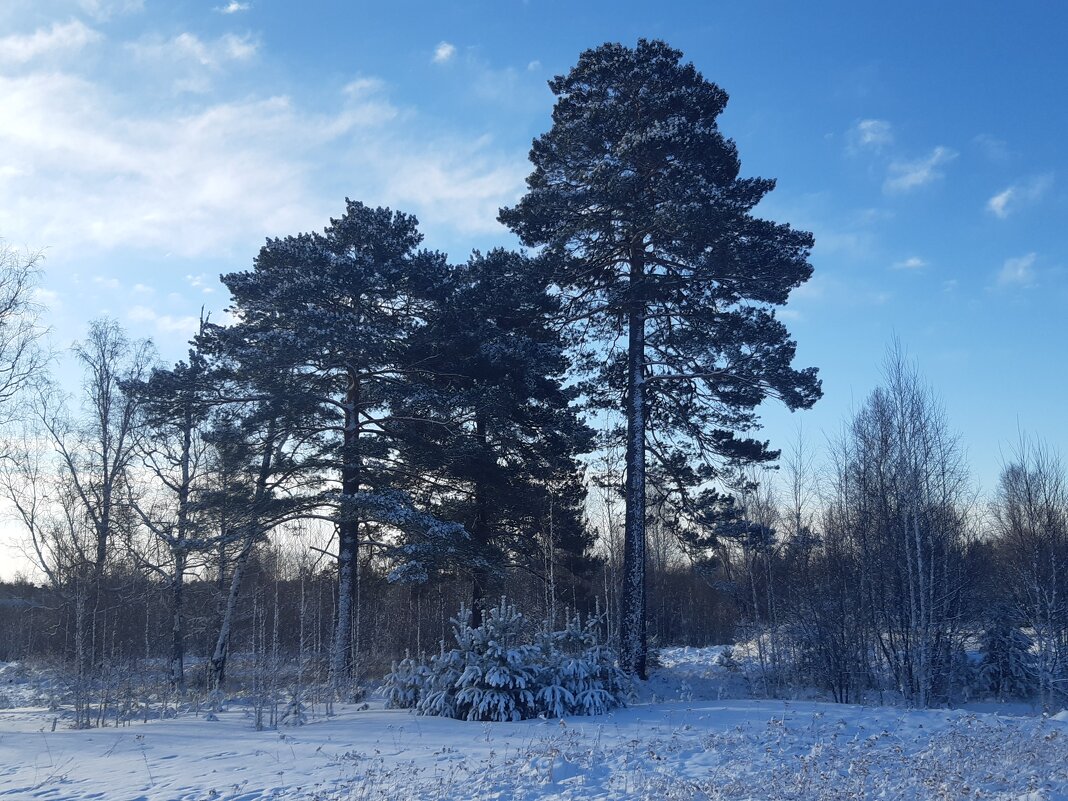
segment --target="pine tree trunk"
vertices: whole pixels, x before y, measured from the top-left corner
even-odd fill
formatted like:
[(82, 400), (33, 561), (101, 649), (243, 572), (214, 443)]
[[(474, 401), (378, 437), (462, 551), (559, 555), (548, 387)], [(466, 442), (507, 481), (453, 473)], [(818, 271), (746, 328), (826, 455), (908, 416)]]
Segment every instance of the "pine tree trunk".
[(644, 265), (639, 252), (631, 253), (630, 272), (630, 295), (626, 412), (627, 422), (623, 586), (621, 600), (620, 641), (620, 661), (622, 670), (644, 679), (646, 675), (646, 653), (647, 649), (645, 617), (646, 597), (645, 574), (645, 440), (646, 412), (644, 367), (645, 359), (645, 329), (646, 311), (643, 295)]
[[(246, 566), (259, 535), (261, 526), (258, 517), (253, 517), (246, 530), (244, 542), (235, 560), (225, 607), (220, 621), (215, 648), (209, 666), (209, 688), (219, 689), (225, 681), (225, 673), (233, 624)], [(269, 424), (266, 442), (260, 461), (253, 502), (257, 508), (264, 500), (267, 493), (267, 484), (273, 468), (277, 429), (276, 419), (272, 418)], [(220, 584), (225, 576), (225, 545), (220, 552)]]
[[(351, 669), (350, 655), (352, 639), (353, 600), (358, 559), (359, 522), (349, 509), (338, 524), (338, 587), (337, 616), (331, 654), (331, 682), (335, 692), (339, 692)], [(350, 370), (349, 385), (345, 402), (345, 423), (341, 473), (342, 493), (345, 499), (351, 501), (359, 491), (359, 415), (360, 388), (359, 377)]]
[(225, 674), (232, 629), (244, 571), (255, 540), (250, 534), (235, 562), (226, 602), (220, 623), (215, 647), (210, 661), (209, 672), (209, 685), (211, 689), (220, 688), (225, 681)]
[(171, 682), (174, 689), (180, 692), (184, 689), (184, 575), (186, 563), (186, 554), (180, 551), (175, 553), (174, 573), (172, 577), (171, 593), (172, 597), (172, 627), (170, 668)]
[[(474, 483), (475, 519), (471, 533), (476, 553), (481, 556), (485, 555), (490, 538), (488, 508), (484, 482), (476, 479)], [(485, 569), (475, 566), (472, 571), (472, 585), (471, 626), (476, 628), (482, 625), (484, 602), (489, 575)], [(487, 453), (488, 437), (486, 422), (480, 409), (476, 414), (476, 426), (475, 435), (482, 454)]]

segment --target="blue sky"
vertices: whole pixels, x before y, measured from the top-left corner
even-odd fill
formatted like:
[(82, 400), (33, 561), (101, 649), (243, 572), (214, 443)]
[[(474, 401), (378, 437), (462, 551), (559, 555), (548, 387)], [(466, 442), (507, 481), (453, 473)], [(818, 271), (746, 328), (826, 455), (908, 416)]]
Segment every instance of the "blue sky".
[(552, 100), (545, 81), (571, 67), (581, 50), (609, 40), (633, 44), (639, 36), (665, 39), (732, 95), (721, 128), (737, 141), (745, 173), (779, 179), (760, 212), (816, 233), (815, 278), (796, 294), (784, 314), (799, 343), (799, 364), (820, 366), (826, 395), (814, 410), (794, 416), (770, 409), (765, 433), (778, 444), (792, 438), (799, 421), (817, 442), (875, 387), (886, 346), (896, 334), (945, 401), (951, 423), (964, 437), (975, 473), (988, 490), (1021, 428), (1066, 451), (1068, 230), (1068, 71), (1063, 42), (1068, 6), (1058, 2), (886, 3), (555, 2), (507, 0), (384, 3), (263, 0), (5, 0), (0, 11), (0, 235), (13, 245), (45, 250), (44, 302), (59, 346), (78, 338), (90, 318), (110, 313), (138, 336), (152, 336), (165, 357), (180, 357), (202, 305), (219, 315), (227, 300), (218, 273), (247, 268), (263, 239), (322, 227), (348, 197), (416, 213), (430, 245), (462, 260), (471, 249), (515, 242), (495, 221), (496, 209), (521, 195), (530, 140), (549, 125)]

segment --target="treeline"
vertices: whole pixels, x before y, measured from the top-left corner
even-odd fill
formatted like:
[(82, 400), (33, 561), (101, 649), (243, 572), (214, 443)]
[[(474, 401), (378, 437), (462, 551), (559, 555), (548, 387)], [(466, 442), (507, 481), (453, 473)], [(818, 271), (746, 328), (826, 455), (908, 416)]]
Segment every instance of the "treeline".
[(890, 700), (922, 706), (950, 704), (980, 698), (1037, 702), (1047, 711), (1065, 707), (1068, 697), (1068, 474), (1055, 452), (1039, 441), (1023, 437), (1004, 465), (992, 497), (980, 498), (966, 462), (964, 444), (955, 435), (938, 400), (897, 347), (886, 360), (885, 383), (868, 397), (824, 454), (813, 454), (800, 442), (784, 460), (784, 474), (776, 486), (751, 487), (736, 521), (720, 534), (725, 547), (719, 567), (743, 615), (739, 631), (757, 662), (752, 677), (763, 694), (784, 695), (806, 686), (819, 687), (839, 702)]

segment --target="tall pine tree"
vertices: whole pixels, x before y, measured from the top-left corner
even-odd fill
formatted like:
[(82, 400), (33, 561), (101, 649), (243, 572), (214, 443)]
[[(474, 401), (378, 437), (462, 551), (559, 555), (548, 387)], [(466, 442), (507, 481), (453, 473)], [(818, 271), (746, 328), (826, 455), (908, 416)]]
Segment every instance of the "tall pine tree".
[(597, 335), (603, 364), (591, 400), (623, 410), (626, 419), (625, 534), (621, 627), (622, 667), (641, 676), (645, 674), (645, 542), (647, 453), (654, 458), (659, 481), (674, 492), (681, 509), (692, 507), (691, 490), (730, 478), (740, 465), (772, 461), (777, 454), (743, 433), (757, 427), (756, 409), (768, 396), (780, 399), (792, 409), (809, 407), (821, 394), (815, 369), (793, 370), (794, 344), (770, 307), (786, 302), (789, 292), (809, 278), (812, 235), (752, 216), (752, 209), (775, 186), (771, 179), (741, 178), (736, 146), (720, 132), (716, 123), (728, 97), (664, 42), (639, 40), (636, 49), (612, 43), (584, 52), (571, 72), (549, 82), (556, 99), (552, 128), (533, 143), (527, 193), (515, 207), (501, 210), (501, 218), (528, 246), (540, 246), (555, 269), (555, 281), (569, 293), (568, 319), (582, 321), (584, 336)]
[(323, 233), (306, 233), (266, 242), (250, 271), (222, 276), (233, 297), (232, 311), (237, 320), (226, 335), (228, 351), (233, 359), (275, 370), (274, 391), (279, 392), (298, 419), (297, 429), (305, 442), (306, 468), (311, 476), (320, 476), (329, 483), (319, 499), (337, 528), (338, 603), (331, 657), (331, 676), (339, 692), (351, 668), (351, 634), (361, 526), (425, 527), (444, 537), (452, 531), (413, 509), (405, 496), (397, 492), (397, 447), (403, 443), (406, 424), (389, 411), (397, 395), (409, 391), (411, 374), (421, 368), (408, 361), (407, 340), (424, 322), (429, 295), (445, 276), (445, 256), (419, 248), (421, 237), (414, 217), (382, 208), (373, 209), (350, 199), (344, 215), (330, 223)]
[(442, 289), (432, 320), (413, 338), (411, 360), (423, 367), (420, 382), (425, 392), (410, 394), (407, 418), (423, 421), (417, 433), (421, 441), (421, 482), (431, 488), (430, 475), (440, 482), (441, 517), (462, 521), (471, 536), (459, 567), (472, 578), (474, 625), (478, 625), (491, 580), (509, 566), (541, 572), (544, 550), (553, 558), (558, 548), (570, 571), (581, 573), (592, 566), (588, 551), (593, 544), (583, 521), (584, 492), (577, 455), (590, 449), (592, 434), (572, 405), (576, 392), (562, 383), (569, 365), (558, 328), (552, 324), (560, 300), (548, 293), (546, 278), (523, 255), (498, 248), (484, 255), (475, 252), (466, 264), (454, 267)]

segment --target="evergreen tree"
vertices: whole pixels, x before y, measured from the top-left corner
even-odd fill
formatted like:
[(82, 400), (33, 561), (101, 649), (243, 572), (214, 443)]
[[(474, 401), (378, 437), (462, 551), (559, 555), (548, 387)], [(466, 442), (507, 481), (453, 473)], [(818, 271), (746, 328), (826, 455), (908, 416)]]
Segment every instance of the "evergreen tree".
[(998, 606), (983, 633), (981, 650), (982, 660), (979, 666), (979, 677), (983, 689), (1000, 700), (1008, 698), (1023, 699), (1031, 698), (1038, 688), (1037, 675), (1037, 661), (1033, 652), (1033, 641), (1020, 628), (1018, 623), (1004, 606)]
[(483, 603), (491, 577), (508, 566), (539, 567), (539, 553), (545, 540), (554, 554), (557, 548), (567, 555), (568, 569), (582, 575), (592, 567), (590, 535), (583, 523), (584, 491), (576, 455), (589, 449), (593, 433), (580, 421), (571, 403), (576, 393), (562, 384), (568, 365), (559, 331), (551, 322), (559, 301), (546, 292), (546, 279), (520, 254), (499, 249), (483, 255), (476, 252), (466, 264), (452, 269), (430, 322), (414, 336), (410, 361), (422, 365), (421, 380), (426, 392), (408, 395), (406, 417), (422, 421), (410, 430), (417, 434), (421, 461), (417, 470), (421, 484), (431, 488), (430, 475), (440, 481), (441, 516), (462, 521), (472, 537), (461, 561), (473, 584), (473, 626), (481, 625)]
[(307, 474), (331, 481), (319, 498), (337, 528), (338, 601), (330, 668), (336, 688), (350, 671), (351, 629), (361, 526), (419, 527), (445, 539), (459, 527), (441, 526), (413, 509), (407, 497), (397, 492), (397, 451), (407, 422), (390, 415), (390, 404), (408, 389), (411, 374), (420, 368), (407, 361), (407, 339), (423, 323), (428, 295), (445, 274), (443, 255), (418, 248), (421, 240), (414, 217), (382, 208), (373, 209), (350, 199), (345, 212), (321, 233), (308, 233), (267, 241), (250, 270), (221, 277), (233, 295), (233, 311), (238, 321), (226, 334), (227, 348), (237, 362), (265, 366), (276, 373), (271, 386), (300, 419), (296, 426), (305, 442)]
[(793, 370), (794, 345), (771, 307), (786, 302), (789, 292), (809, 278), (812, 235), (752, 216), (753, 207), (775, 186), (773, 180), (740, 177), (736, 147), (716, 126), (728, 96), (663, 42), (640, 40), (634, 49), (611, 43), (583, 53), (572, 71), (549, 82), (556, 99), (551, 130), (533, 142), (528, 192), (515, 207), (502, 210), (501, 217), (529, 246), (540, 246), (555, 271), (554, 280), (570, 294), (565, 319), (582, 321), (585, 336), (597, 335), (603, 367), (590, 385), (592, 403), (623, 410), (626, 418), (625, 552), (621, 652), (624, 668), (641, 676), (645, 671), (645, 500), (647, 451), (656, 460), (658, 481), (678, 497), (680, 507), (687, 510), (692, 487), (730, 479), (738, 465), (768, 462), (778, 455), (764, 443), (740, 434), (757, 427), (756, 408), (768, 397), (780, 398), (792, 409), (809, 407), (821, 395), (815, 369)]

